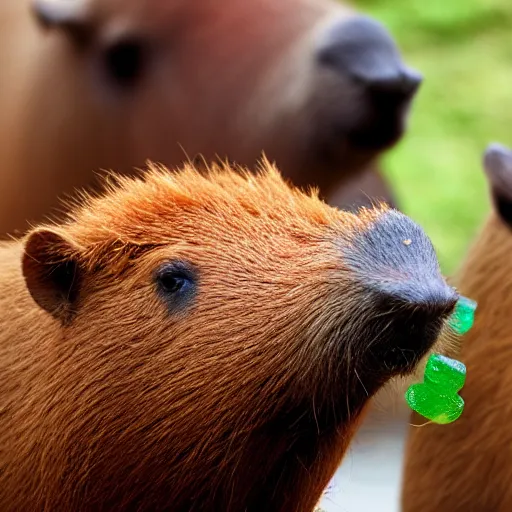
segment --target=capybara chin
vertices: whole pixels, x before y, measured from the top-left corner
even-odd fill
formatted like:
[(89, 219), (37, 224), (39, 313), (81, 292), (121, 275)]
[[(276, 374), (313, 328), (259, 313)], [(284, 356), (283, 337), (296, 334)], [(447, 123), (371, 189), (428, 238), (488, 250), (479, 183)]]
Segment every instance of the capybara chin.
[(480, 233), (476, 238), (455, 280), (458, 289), (478, 302), (478, 308), (474, 326), (462, 339), (460, 345), (453, 348), (455, 356), (467, 365), (467, 380), (460, 393), (466, 403), (464, 413), (452, 426), (429, 426), (410, 430), (406, 453), (402, 498), (404, 512), (507, 512), (512, 510), (512, 410), (511, 405), (512, 383), (512, 320), (510, 315), (512, 304), (512, 150), (497, 144), (492, 144), (486, 149), (483, 160), (485, 172), (488, 179), (493, 208)]
[(1, 0), (0, 5), (0, 59), (3, 79), (0, 83), (0, 154), (1, 162), (0, 233), (26, 229), (27, 221), (40, 222), (58, 205), (57, 197), (94, 183), (94, 173), (107, 168), (130, 174), (149, 159), (173, 168), (201, 154), (208, 163), (218, 157), (252, 167), (264, 152), (294, 184), (319, 186), (323, 197), (330, 197), (343, 181), (357, 174), (403, 136), (411, 102), (422, 78), (405, 64), (392, 37), (382, 25), (334, 0)]
[(203, 175), (190, 166), (172, 174), (151, 166), (143, 179), (119, 178), (102, 197), (82, 197), (65, 223), (35, 227), (22, 240), (5, 243), (0, 248), (0, 281), (2, 301), (0, 309), (0, 511), (142, 511), (311, 512), (338, 466), (368, 399), (394, 375), (408, 373), (431, 347), (458, 297), (439, 274), (437, 259), (426, 234), (406, 216), (385, 207), (353, 213), (343, 212), (288, 186), (266, 161), (257, 176), (220, 166)]

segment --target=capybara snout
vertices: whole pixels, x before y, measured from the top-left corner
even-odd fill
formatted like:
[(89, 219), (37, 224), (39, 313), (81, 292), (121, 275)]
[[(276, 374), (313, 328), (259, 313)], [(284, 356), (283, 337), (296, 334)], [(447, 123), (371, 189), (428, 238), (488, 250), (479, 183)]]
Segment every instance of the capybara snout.
[(339, 464), (367, 400), (391, 377), (409, 370), (432, 344), (455, 299), (439, 273), (436, 256), (424, 232), (404, 215), (384, 207), (361, 211), (358, 215), (329, 207), (316, 197), (291, 189), (268, 163), (258, 176), (219, 168), (202, 175), (189, 166), (174, 174), (151, 167), (143, 179), (122, 179), (103, 196), (84, 200), (65, 223), (34, 228), (21, 242), (2, 245), (0, 263), (4, 302), (0, 339), (0, 510), (62, 511), (126, 510), (311, 512)]
[(396, 44), (389, 33), (381, 24), (366, 16), (354, 16), (331, 23), (323, 32), (317, 50), (316, 57), (321, 66), (331, 70), (357, 86), (359, 106), (359, 120), (348, 133), (350, 143), (360, 150), (379, 150), (396, 142), (403, 133), (405, 126), (405, 113), (422, 80), (421, 74), (406, 66), (401, 57)]
[(342, 18), (332, 22), (328, 28), (323, 31), (321, 43), (317, 49), (317, 58), (320, 64), (330, 67), (332, 70), (359, 82), (370, 90), (400, 94), (407, 98), (415, 92), (421, 81), (421, 77), (417, 72), (410, 69), (403, 63), (396, 44), (386, 29), (378, 22), (366, 16), (352, 16), (347, 19)]
[[(374, 339), (382, 340), (372, 347), (369, 356), (375, 358), (372, 365), (368, 359), (363, 362), (368, 372), (371, 366), (385, 364), (392, 372), (412, 370), (419, 358), (426, 353), (438, 336), (445, 319), (452, 313), (459, 295), (449, 286), (441, 275), (433, 246), (421, 228), (408, 218), (392, 209), (382, 214), (358, 240), (358, 244), (345, 254), (345, 260), (364, 286), (364, 300), (373, 305), (374, 310), (365, 312), (372, 318), (372, 314), (378, 316), (381, 320), (371, 319), (370, 326)], [(362, 338), (367, 339), (373, 337), (368, 334)]]

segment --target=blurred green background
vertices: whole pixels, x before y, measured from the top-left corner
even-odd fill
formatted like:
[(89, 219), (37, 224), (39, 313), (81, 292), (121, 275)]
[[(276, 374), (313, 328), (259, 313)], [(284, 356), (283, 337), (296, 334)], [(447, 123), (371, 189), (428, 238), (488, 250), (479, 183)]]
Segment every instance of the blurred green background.
[(376, 17), (392, 31), (408, 63), (424, 75), (424, 80), (411, 113), (409, 131), (403, 140), (383, 161), (384, 171), (391, 181), (401, 208), (424, 227), (434, 242), (444, 271), (450, 274), (456, 269), (489, 208), (487, 188), (481, 166), (482, 149), (492, 140), (512, 146), (512, 135), (509, 131), (512, 122), (512, 0), (355, 0), (360, 10)]

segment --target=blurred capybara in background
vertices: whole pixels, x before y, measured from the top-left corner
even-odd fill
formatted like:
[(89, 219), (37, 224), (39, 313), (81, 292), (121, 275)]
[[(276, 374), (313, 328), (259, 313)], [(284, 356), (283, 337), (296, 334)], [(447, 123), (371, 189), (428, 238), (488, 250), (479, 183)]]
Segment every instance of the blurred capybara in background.
[(433, 247), (423, 231), (404, 215), (384, 207), (355, 214), (339, 210), (287, 186), (268, 162), (259, 175), (214, 169), (206, 176), (189, 167), (173, 174), (153, 168), (141, 179), (123, 178), (102, 197), (86, 200), (64, 223), (35, 228), (19, 241), (2, 243), (0, 251), (0, 398), (0, 511), (140, 511), (311, 512), (336, 469), (367, 401), (393, 375), (409, 373), (432, 346), (458, 295), (441, 277)]
[[(0, 209), (0, 233), (26, 228), (26, 221), (41, 221), (58, 204), (57, 197), (89, 184), (97, 171), (104, 169), (128, 173), (150, 160), (174, 167), (201, 154), (208, 163), (218, 157), (252, 167), (264, 151), (296, 185), (316, 185), (326, 198), (335, 192), (340, 182), (354, 176), (402, 136), (409, 106), (421, 77), (405, 66), (392, 38), (383, 26), (331, 0), (5, 0), (0, 4), (0, 55), (3, 79), (0, 85), (0, 157), (2, 161)], [(386, 183), (375, 172), (368, 178), (371, 195), (387, 195)]]
[(462, 338), (460, 347), (454, 347), (454, 355), (467, 365), (467, 381), (460, 394), (466, 402), (464, 414), (451, 426), (431, 425), (410, 431), (406, 455), (403, 496), (403, 512), (455, 512), (512, 511), (512, 410), (511, 405), (512, 383), (512, 319), (510, 315), (512, 305), (512, 151), (498, 144), (492, 144), (487, 148), (484, 158), (484, 166), (489, 183), (494, 207), (481, 232), (474, 243), (456, 279), (458, 290), (478, 301), (478, 310), (473, 329)]

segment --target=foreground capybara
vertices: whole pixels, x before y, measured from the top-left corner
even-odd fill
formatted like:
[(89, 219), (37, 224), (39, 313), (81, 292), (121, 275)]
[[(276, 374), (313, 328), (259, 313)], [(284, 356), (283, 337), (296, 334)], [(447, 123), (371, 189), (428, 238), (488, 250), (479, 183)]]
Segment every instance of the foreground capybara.
[[(26, 229), (27, 221), (38, 222), (53, 212), (58, 197), (92, 183), (97, 172), (113, 169), (127, 174), (144, 165), (147, 159), (173, 167), (200, 155), (207, 163), (219, 157), (252, 167), (263, 152), (297, 185), (318, 185), (325, 198), (336, 192), (339, 182), (359, 172), (401, 137), (410, 103), (421, 77), (405, 66), (393, 40), (383, 26), (331, 0), (4, 0), (0, 4), (0, 58), (3, 79), (0, 84), (0, 161), (0, 233)], [(386, 194), (386, 183), (371, 170), (370, 193)]]
[(433, 344), (459, 296), (440, 276), (435, 252), (423, 231), (404, 215), (384, 207), (355, 214), (331, 208), (317, 198), (290, 188), (267, 162), (256, 176), (219, 168), (202, 175), (189, 166), (174, 174), (151, 167), (142, 179), (121, 178), (103, 197), (83, 199), (65, 223), (34, 228), (20, 241), (4, 242), (0, 249), (0, 413), (0, 511), (137, 511), (311, 512), (337, 468), (366, 403), (393, 375), (409, 373)]
[[(462, 416), (450, 426), (429, 425), (419, 429), (411, 429), (407, 446), (403, 493), (403, 512), (410, 512), (501, 512), (512, 511), (512, 432), (510, 425), (512, 418), (511, 398), (512, 390), (512, 320), (510, 313), (512, 306), (512, 151), (500, 145), (492, 144), (485, 151), (484, 166), (489, 182), (494, 209), (472, 247), (456, 279), (457, 289), (479, 302), (473, 329), (462, 338), (460, 347), (454, 347), (454, 355), (468, 366), (466, 384), (460, 393), (466, 403)], [(414, 418), (413, 423), (423, 423), (422, 419)]]

